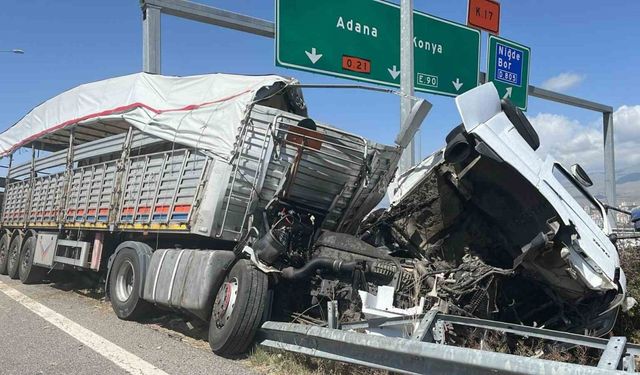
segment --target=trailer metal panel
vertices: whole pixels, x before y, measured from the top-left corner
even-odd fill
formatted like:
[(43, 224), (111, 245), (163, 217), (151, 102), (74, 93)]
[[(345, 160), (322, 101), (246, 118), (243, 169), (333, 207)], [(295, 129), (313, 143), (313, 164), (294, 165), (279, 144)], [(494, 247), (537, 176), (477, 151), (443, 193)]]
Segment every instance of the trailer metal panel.
[[(306, 118), (270, 107), (254, 105), (247, 110), (246, 121), (240, 124), (239, 139), (229, 160), (210, 154), (205, 150), (192, 149), (134, 130), (131, 135), (120, 134), (75, 146), (72, 151), (62, 150), (11, 169), (9, 175), (23, 177), (7, 186), (7, 203), (2, 216), (2, 224), (7, 227), (18, 227), (167, 232), (185, 232), (237, 241), (249, 230), (248, 221), (256, 211), (264, 209), (274, 197), (280, 197), (292, 204), (300, 204), (314, 211), (324, 220), (321, 227), (332, 230), (354, 231), (360, 220), (381, 200), (399, 157), (400, 148), (377, 144), (355, 135), (321, 124), (312, 132), (297, 125)], [(30, 179), (25, 176), (52, 169), (58, 172)], [(152, 150), (163, 147), (168, 149), (156, 153)], [(253, 217), (259, 223), (262, 217)]]
[(58, 237), (58, 233), (38, 233), (36, 241), (36, 247), (34, 255), (33, 263), (40, 266), (49, 267), (53, 266), (54, 259), (56, 251)]

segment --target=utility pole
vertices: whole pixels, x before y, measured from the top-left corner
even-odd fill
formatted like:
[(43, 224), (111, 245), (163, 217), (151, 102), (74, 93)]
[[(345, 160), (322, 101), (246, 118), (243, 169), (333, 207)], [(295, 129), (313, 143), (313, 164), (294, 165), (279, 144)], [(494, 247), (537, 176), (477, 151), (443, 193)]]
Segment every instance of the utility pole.
[[(401, 90), (401, 116), (400, 121), (401, 127), (409, 115), (413, 104), (414, 86), (413, 31), (413, 0), (401, 0), (400, 35), (400, 60), (401, 72), (400, 76)], [(413, 139), (404, 152), (399, 164), (399, 173), (404, 173), (415, 164), (415, 142)]]

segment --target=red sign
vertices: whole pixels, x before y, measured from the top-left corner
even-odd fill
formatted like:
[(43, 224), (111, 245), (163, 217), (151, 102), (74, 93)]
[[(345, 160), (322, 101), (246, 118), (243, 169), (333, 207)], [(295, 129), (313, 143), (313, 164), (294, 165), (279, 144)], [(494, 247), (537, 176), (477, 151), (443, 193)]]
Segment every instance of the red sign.
[(467, 25), (479, 28), (495, 34), (499, 34), (500, 8), (500, 3), (494, 0), (468, 0), (468, 10)]
[(343, 55), (342, 62), (342, 69), (362, 73), (371, 74), (371, 64), (369, 60), (351, 56)]

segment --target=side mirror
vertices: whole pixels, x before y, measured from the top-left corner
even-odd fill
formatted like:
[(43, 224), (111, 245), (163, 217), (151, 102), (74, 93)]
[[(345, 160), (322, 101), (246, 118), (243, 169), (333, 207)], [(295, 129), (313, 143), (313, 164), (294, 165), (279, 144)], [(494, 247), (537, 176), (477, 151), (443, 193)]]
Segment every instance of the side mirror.
[(594, 184), (590, 178), (584, 169), (578, 164), (574, 164), (571, 168), (571, 172), (573, 176), (579, 183), (585, 187), (590, 187)]

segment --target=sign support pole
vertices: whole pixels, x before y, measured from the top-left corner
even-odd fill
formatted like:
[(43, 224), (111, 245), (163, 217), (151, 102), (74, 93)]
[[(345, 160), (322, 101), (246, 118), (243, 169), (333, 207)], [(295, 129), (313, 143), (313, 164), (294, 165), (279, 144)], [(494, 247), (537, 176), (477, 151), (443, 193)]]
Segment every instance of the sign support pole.
[[(604, 161), (605, 183), (605, 193), (607, 200), (607, 204), (617, 208), (616, 193), (615, 166), (614, 140), (613, 112), (603, 112), (603, 127), (604, 149)], [(609, 220), (613, 228), (612, 229), (616, 228), (615, 212), (609, 211)]]
[(148, 73), (159, 74), (161, 73), (161, 8), (150, 4), (143, 4), (142, 10), (143, 14), (143, 71)]
[[(409, 115), (413, 104), (414, 86), (414, 78), (413, 74), (414, 70), (413, 25), (413, 0), (401, 0), (400, 35), (400, 59), (401, 71), (400, 75), (401, 91), (401, 101), (400, 110), (401, 114), (400, 123), (401, 127)], [(410, 143), (403, 153), (402, 157), (399, 164), (399, 173), (404, 173), (415, 164), (415, 141), (412, 139)]]

